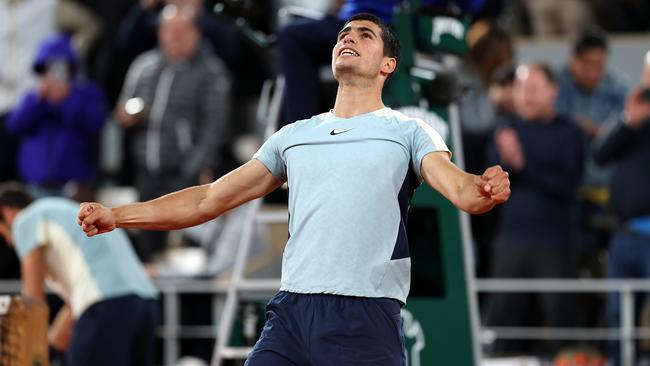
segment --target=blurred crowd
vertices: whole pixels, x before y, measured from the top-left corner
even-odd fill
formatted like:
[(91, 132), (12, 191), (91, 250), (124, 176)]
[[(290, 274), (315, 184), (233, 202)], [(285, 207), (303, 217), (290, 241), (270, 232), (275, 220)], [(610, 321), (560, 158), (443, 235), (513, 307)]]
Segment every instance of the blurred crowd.
[[(208, 0), (11, 0), (0, 1), (0, 181), (21, 180), (35, 197), (66, 196), (80, 201), (94, 199), (97, 191), (110, 186), (132, 186), (142, 201), (191, 185), (212, 181), (240, 163), (237, 141), (260, 130), (254, 114), (265, 81), (281, 76), (286, 81), (279, 124), (286, 124), (328, 110), (333, 100), (324, 75), (338, 31), (347, 17), (361, 10), (374, 13), (392, 25), (395, 7), (403, 1), (338, 0), (320, 1)], [(450, 67), (459, 89), (453, 100), (458, 104), (466, 170), (477, 175), (494, 162), (510, 172), (512, 191), (510, 202), (496, 212), (472, 218), (478, 276), (501, 278), (650, 278), (650, 175), (644, 170), (650, 167), (650, 53), (646, 54), (642, 75), (633, 75), (634, 83), (606, 65), (611, 52), (609, 34), (624, 32), (647, 33), (650, 29), (650, 1), (638, 0), (455, 0), (420, 0), (409, 4), (418, 13), (457, 19), (468, 25), (461, 37), (465, 50)], [(618, 325), (620, 301), (614, 293), (606, 299), (550, 294), (540, 296), (501, 294), (482, 298), (485, 324), (495, 326), (543, 325), (564, 327)], [(557, 69), (542, 62), (517, 64), (516, 37), (561, 37), (571, 46), (565, 65)], [(134, 238), (137, 254), (146, 263), (163, 250), (168, 236), (160, 232), (142, 232)], [(514, 354), (538, 351), (553, 354), (568, 346), (564, 342), (540, 350), (531, 342), (498, 341), (488, 351), (494, 354)], [(18, 262), (10, 247), (0, 244), (0, 275), (5, 278), (19, 277)], [(119, 157), (117, 164), (103, 164), (107, 150)], [(618, 352), (614, 344), (606, 352), (616, 361)], [(588, 311), (576, 310), (588, 302)]]

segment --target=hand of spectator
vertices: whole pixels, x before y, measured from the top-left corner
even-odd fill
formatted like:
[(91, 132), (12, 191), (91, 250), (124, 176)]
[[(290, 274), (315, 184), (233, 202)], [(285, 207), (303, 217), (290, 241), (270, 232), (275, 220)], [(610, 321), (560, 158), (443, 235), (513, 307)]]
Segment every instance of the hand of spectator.
[(115, 215), (114, 215), (112, 210), (96, 202), (85, 202), (80, 204), (80, 208), (78, 214), (78, 223), (89, 238), (95, 235), (112, 231), (117, 227)]
[(636, 88), (627, 97), (624, 112), (624, 122), (629, 126), (633, 128), (640, 127), (646, 120), (650, 118), (650, 101), (646, 100), (643, 98), (641, 89)]
[(507, 165), (517, 171), (521, 171), (524, 167), (525, 163), (525, 159), (521, 145), (517, 134), (515, 130), (509, 127), (499, 129), (495, 133), (495, 141), (497, 149), (502, 161)]
[(52, 76), (46, 73), (43, 77), (40, 84), (39, 93), (40, 97), (52, 103), (57, 104), (61, 102), (66, 99), (69, 95), (71, 91), (70, 83), (56, 79)]
[(140, 121), (142, 119), (138, 115), (130, 114), (126, 111), (124, 103), (117, 105), (115, 113), (115, 117), (119, 124), (123, 127), (127, 128), (131, 127)]
[(477, 176), (475, 183), (476, 186), (482, 196), (491, 200), (493, 204), (499, 204), (507, 201), (510, 195), (510, 187), (509, 174), (498, 165), (488, 167), (481, 176)]
[(576, 118), (576, 122), (583, 132), (589, 136), (596, 138), (601, 135), (603, 130), (601, 126), (590, 118), (583, 116), (579, 116)]

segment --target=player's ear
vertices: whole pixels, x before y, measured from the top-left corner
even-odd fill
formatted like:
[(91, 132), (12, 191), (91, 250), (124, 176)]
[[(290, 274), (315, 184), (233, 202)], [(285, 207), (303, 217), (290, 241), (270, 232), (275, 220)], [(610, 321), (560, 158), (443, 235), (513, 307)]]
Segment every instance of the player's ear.
[(385, 74), (390, 74), (394, 72), (397, 66), (397, 61), (395, 58), (391, 57), (384, 57), (384, 59), (381, 67), (381, 71)]

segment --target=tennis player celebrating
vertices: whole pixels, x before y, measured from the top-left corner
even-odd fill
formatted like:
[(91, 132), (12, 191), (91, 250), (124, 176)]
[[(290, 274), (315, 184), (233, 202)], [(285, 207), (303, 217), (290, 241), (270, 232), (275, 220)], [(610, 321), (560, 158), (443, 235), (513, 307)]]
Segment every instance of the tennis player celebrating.
[(349, 19), (340, 32), (332, 53), (332, 68), (339, 85), (334, 110), (286, 126), (269, 138), (250, 161), (211, 184), (188, 188), (147, 202), (107, 208), (97, 203), (82, 203), (78, 222), (89, 237), (121, 227), (166, 230), (184, 228), (208, 221), (232, 208), (273, 191), (286, 181), (289, 187), (290, 237), (284, 252), (281, 290), (267, 305), (267, 320), (261, 336), (248, 358), (246, 365), (379, 365), (405, 365), (404, 339), (401, 329), (400, 308), (406, 301), (410, 284), (410, 263), (405, 226), (407, 211), (413, 191), (423, 180), (458, 207), (470, 213), (482, 213), (507, 200), (510, 194), (508, 174), (498, 166), (490, 167), (480, 176), (465, 173), (451, 162), (449, 150), (440, 136), (426, 124), (385, 107), (381, 99), (382, 86), (397, 66), (400, 46), (395, 34), (376, 17), (368, 14), (358, 14)]

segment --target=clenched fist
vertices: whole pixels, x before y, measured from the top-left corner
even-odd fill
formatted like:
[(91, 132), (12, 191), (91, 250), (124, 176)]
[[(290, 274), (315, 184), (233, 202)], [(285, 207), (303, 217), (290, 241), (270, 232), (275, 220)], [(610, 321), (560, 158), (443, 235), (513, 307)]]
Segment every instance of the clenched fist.
[(485, 198), (491, 200), (494, 205), (502, 203), (508, 200), (511, 192), (510, 187), (509, 174), (498, 165), (487, 168), (482, 175), (476, 177), (475, 182), (480, 194)]
[(89, 238), (98, 234), (109, 232), (116, 228), (116, 220), (112, 210), (96, 202), (86, 202), (81, 203), (78, 215), (78, 223)]

